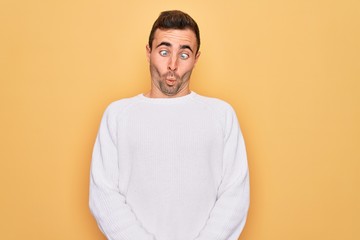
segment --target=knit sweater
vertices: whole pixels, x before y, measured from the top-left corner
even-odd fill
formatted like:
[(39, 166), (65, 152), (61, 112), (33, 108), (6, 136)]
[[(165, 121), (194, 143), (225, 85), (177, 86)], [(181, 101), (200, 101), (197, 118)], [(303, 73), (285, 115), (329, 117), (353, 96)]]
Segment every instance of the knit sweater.
[(104, 235), (110, 240), (237, 240), (244, 226), (249, 206), (249, 177), (245, 146), (235, 113), (231, 106), (224, 101), (199, 95), (193, 92), (185, 96), (174, 98), (148, 98), (141, 94), (134, 97), (113, 102), (106, 110), (102, 119), (93, 152), (90, 182), (90, 209)]

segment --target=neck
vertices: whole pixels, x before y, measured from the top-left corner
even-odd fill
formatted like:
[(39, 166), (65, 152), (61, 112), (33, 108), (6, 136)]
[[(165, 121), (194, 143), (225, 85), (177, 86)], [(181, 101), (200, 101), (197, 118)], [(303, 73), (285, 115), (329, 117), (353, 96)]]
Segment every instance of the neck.
[(164, 93), (157, 89), (151, 88), (151, 90), (143, 95), (146, 97), (153, 98), (172, 98), (181, 97), (187, 95), (191, 93), (191, 90), (189, 88), (185, 88), (176, 93), (177, 94), (171, 95), (167, 95)]

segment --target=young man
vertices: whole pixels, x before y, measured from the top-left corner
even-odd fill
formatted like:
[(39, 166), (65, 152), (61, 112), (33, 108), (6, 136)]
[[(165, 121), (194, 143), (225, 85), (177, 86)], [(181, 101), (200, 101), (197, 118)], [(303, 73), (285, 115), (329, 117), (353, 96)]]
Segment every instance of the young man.
[(91, 168), (90, 191), (90, 208), (100, 228), (109, 240), (237, 240), (245, 224), (249, 203), (249, 176), (244, 142), (235, 113), (229, 104), (217, 99), (201, 96), (190, 90), (189, 83), (192, 71), (199, 58), (200, 37), (197, 23), (188, 15), (180, 11), (163, 11), (154, 24), (146, 47), (151, 76), (151, 90), (147, 93), (114, 102), (105, 111), (94, 148)]

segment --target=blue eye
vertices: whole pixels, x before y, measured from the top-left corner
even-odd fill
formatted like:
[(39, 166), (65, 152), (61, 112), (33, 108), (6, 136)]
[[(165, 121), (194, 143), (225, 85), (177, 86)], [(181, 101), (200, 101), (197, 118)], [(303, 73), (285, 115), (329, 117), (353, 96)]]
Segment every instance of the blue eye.
[(166, 50), (162, 50), (158, 53), (162, 56), (167, 56), (168, 55), (168, 51)]
[(180, 56), (180, 58), (184, 60), (189, 58), (189, 55), (185, 53), (181, 53)]

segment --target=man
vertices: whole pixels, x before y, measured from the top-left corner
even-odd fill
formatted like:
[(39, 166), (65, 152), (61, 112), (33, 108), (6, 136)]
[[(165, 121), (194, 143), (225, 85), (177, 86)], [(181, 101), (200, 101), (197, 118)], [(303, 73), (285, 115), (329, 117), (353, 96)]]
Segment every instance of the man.
[(242, 136), (235, 113), (228, 104), (220, 100), (201, 96), (190, 90), (189, 83), (192, 71), (199, 58), (200, 37), (197, 23), (188, 15), (180, 11), (163, 11), (154, 23), (146, 48), (151, 76), (151, 90), (147, 93), (114, 102), (105, 111), (94, 148), (91, 170), (90, 191), (90, 208), (100, 228), (109, 240), (237, 240), (245, 224), (249, 203), (249, 179), (245, 148)]

